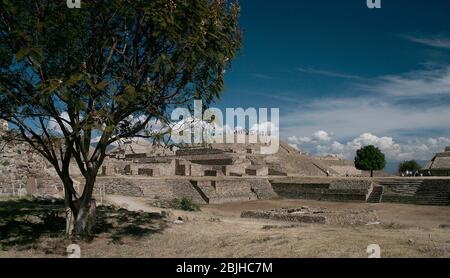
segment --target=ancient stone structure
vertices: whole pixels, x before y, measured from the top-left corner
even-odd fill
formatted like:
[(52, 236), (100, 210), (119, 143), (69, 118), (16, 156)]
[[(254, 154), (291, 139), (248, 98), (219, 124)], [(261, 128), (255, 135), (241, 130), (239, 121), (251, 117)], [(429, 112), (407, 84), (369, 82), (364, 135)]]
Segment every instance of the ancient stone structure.
[(382, 187), (377, 194), (379, 194), (379, 202), (404, 203), (409, 204), (432, 205), (441, 205), (446, 206), (450, 204), (450, 180), (444, 179), (415, 179), (383, 179), (375, 180), (375, 187)]
[(17, 196), (21, 197), (26, 195), (59, 197), (63, 196), (63, 186), (53, 168), (44, 158), (25, 143), (15, 142), (10, 142), (0, 138), (0, 196)]
[(278, 209), (267, 211), (245, 211), (241, 213), (241, 218), (252, 218), (267, 219), (288, 222), (310, 223), (319, 224), (339, 225), (343, 226), (350, 225), (366, 225), (371, 223), (375, 223), (379, 221), (377, 214), (373, 210), (359, 211), (347, 209), (346, 210), (334, 211), (322, 208), (301, 207), (301, 208)]
[(237, 176), (241, 177), (250, 176), (286, 176), (290, 175), (299, 176), (339, 176), (340, 172), (334, 170), (321, 161), (311, 156), (302, 153), (282, 142), (278, 153), (274, 155), (261, 154), (261, 143), (255, 144), (223, 144), (193, 145), (185, 146), (175, 151), (162, 147), (154, 146), (143, 140), (130, 142), (121, 145), (110, 151), (101, 171), (101, 175), (122, 175), (164, 177), (182, 176), (189, 177), (216, 177)]
[(424, 205), (433, 205), (446, 206), (450, 205), (450, 180), (446, 179), (426, 178), (427, 179), (407, 178), (378, 178), (373, 180), (363, 179), (338, 179), (304, 181), (303, 179), (275, 179), (271, 180), (272, 186), (275, 193), (280, 197), (291, 199), (306, 199), (326, 201), (382, 203), (380, 202), (393, 203), (398, 203)]
[(286, 179), (276, 180), (276, 179), (272, 181), (272, 186), (277, 195), (284, 198), (293, 199), (306, 199), (326, 201), (342, 201), (347, 202), (351, 201), (356, 202), (365, 202), (369, 196), (369, 192), (372, 186), (372, 182), (369, 180), (358, 179), (354, 180), (333, 180), (312, 182), (305, 182), (301, 179)]
[(101, 177), (97, 179), (96, 190), (96, 194), (103, 193), (136, 197), (144, 197), (151, 202), (159, 203), (157, 202), (167, 203), (176, 198), (187, 197), (199, 204), (213, 204), (275, 198), (277, 196), (272, 189), (271, 185), (267, 179), (249, 178), (199, 178), (195, 179), (175, 178), (147, 179), (149, 178), (123, 177)]
[(8, 131), (9, 127), (8, 128), (8, 123), (4, 120), (0, 119), (0, 132), (3, 131)]
[(430, 160), (426, 166), (421, 172), (424, 176), (450, 176), (450, 147), (446, 147), (444, 152), (438, 153)]
[(326, 165), (327, 166), (337, 173), (339, 176), (356, 177), (362, 176), (363, 172), (355, 167), (354, 162), (349, 160), (338, 158), (340, 157), (332, 156), (325, 156), (327, 157), (322, 157), (318, 158), (322, 164)]
[[(298, 151), (281, 141), (278, 153), (271, 155), (260, 154), (261, 144), (217, 144), (184, 146), (178, 149), (170, 149), (156, 146), (144, 140), (130, 140), (110, 150), (100, 171), (95, 188), (95, 195), (102, 197), (113, 194), (145, 198), (155, 204), (169, 203), (176, 198), (188, 197), (198, 204), (210, 204), (275, 198), (308, 199), (328, 201), (378, 202), (391, 202), (434, 205), (449, 205), (450, 189), (449, 179), (422, 179), (388, 178), (383, 179), (341, 178), (359, 174), (351, 162), (335, 158), (317, 158)], [(0, 196), (20, 196), (29, 195), (59, 197), (63, 197), (63, 187), (52, 166), (26, 143), (5, 140), (7, 125), (0, 122)], [(437, 155), (430, 164), (430, 169), (442, 172), (450, 155), (450, 147), (445, 152)], [(78, 188), (82, 178), (77, 166), (74, 161), (69, 170)], [(76, 190), (81, 193), (81, 187)]]

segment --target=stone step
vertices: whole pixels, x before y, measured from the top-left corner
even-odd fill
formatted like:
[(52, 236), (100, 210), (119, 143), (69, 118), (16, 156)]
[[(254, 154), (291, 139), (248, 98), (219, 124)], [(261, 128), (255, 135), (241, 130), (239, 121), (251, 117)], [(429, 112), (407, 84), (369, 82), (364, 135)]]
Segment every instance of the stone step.
[(371, 203), (380, 203), (382, 198), (383, 192), (384, 191), (382, 186), (378, 186), (374, 187), (372, 192), (369, 197), (366, 201), (366, 202)]
[(379, 181), (376, 183), (383, 184), (421, 184), (424, 182), (422, 181)]

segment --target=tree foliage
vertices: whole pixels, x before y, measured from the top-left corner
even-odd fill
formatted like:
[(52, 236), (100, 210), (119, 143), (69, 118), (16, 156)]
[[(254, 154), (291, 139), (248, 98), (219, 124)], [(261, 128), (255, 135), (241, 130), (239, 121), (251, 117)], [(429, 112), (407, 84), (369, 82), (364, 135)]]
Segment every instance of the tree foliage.
[(400, 164), (398, 169), (399, 173), (403, 173), (407, 171), (415, 172), (421, 170), (422, 168), (422, 166), (414, 160), (410, 160), (412, 161), (405, 161)]
[(386, 165), (385, 155), (377, 148), (374, 146), (370, 145), (365, 147), (364, 147), (357, 151), (355, 159), (355, 167), (360, 170), (371, 171), (371, 177), (373, 177), (373, 171), (383, 170)]
[[(156, 136), (141, 131), (153, 121), (167, 122), (168, 112), (175, 106), (186, 105), (195, 98), (200, 99), (207, 105), (218, 99), (224, 85), (224, 74), (241, 45), (241, 35), (238, 24), (239, 5), (222, 0), (82, 0), (82, 9), (68, 9), (65, 1), (44, 0), (40, 1), (28, 0), (18, 1), (0, 0), (0, 119), (5, 119), (16, 129), (20, 136), (52, 163), (64, 184), (66, 205), (71, 208), (77, 221), (76, 232), (81, 234), (85, 229), (85, 221), (97, 173), (104, 159), (107, 146), (122, 139), (137, 136)], [(70, 161), (75, 161), (86, 181), (82, 194), (75, 191), (69, 171)], [(99, 138), (94, 151), (89, 151), (94, 136)]]

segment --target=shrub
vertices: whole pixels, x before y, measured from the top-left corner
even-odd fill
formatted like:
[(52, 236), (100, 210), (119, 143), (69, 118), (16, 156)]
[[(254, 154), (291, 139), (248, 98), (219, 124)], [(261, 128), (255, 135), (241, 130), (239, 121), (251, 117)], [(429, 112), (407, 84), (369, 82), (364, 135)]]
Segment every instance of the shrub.
[(399, 166), (399, 173), (405, 172), (408, 171), (415, 172), (421, 170), (422, 168), (420, 164), (413, 160), (409, 161), (406, 161), (402, 162)]
[(185, 197), (184, 197), (180, 199), (173, 199), (172, 204), (172, 208), (185, 211), (200, 211), (200, 207), (192, 201), (192, 199)]

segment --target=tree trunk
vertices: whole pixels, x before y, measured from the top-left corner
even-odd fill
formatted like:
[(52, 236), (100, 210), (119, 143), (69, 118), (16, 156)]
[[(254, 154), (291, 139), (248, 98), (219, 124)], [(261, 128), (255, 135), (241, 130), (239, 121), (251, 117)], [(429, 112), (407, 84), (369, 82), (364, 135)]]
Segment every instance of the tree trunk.
[(69, 236), (73, 235), (74, 225), (75, 221), (74, 214), (69, 206), (65, 208), (66, 222), (66, 235)]
[(96, 199), (91, 199), (87, 206), (81, 207), (80, 204), (83, 203), (78, 200), (72, 201), (71, 207), (65, 207), (66, 217), (66, 235), (70, 237), (75, 236), (81, 238), (91, 235), (95, 226), (96, 218)]
[(65, 206), (66, 228), (66, 236), (70, 238), (73, 234), (75, 219), (76, 215), (78, 211), (76, 210), (77, 206), (76, 205), (76, 201), (73, 200), (74, 195), (72, 189), (73, 191), (73, 183), (69, 176), (68, 172), (65, 172), (60, 175), (64, 185), (64, 198)]
[(87, 174), (85, 185), (82, 196), (79, 200), (79, 205), (77, 206), (78, 210), (76, 214), (74, 226), (74, 232), (76, 237), (81, 238), (88, 236), (92, 234), (96, 219), (96, 203), (95, 199), (92, 199), (94, 185), (96, 180), (97, 168), (91, 168), (92, 171)]
[(98, 158), (97, 163), (88, 163), (86, 166), (87, 169), (85, 175), (85, 185), (83, 190), (83, 194), (79, 197), (73, 186), (73, 182), (69, 174), (69, 163), (66, 164), (64, 170), (59, 173), (64, 184), (65, 194), (66, 222), (66, 234), (69, 236), (73, 236), (80, 238), (88, 237), (92, 235), (96, 220), (96, 200), (92, 198), (95, 183), (99, 168), (103, 162), (105, 148), (102, 148), (103, 155)]
[(85, 184), (84, 191), (81, 197), (77, 198), (70, 192), (67, 189), (65, 196), (66, 230), (66, 235), (70, 237), (73, 236), (80, 238), (86, 237), (91, 235), (96, 221), (96, 200), (92, 199), (93, 187), (95, 182), (95, 178), (88, 178)]
[(79, 237), (83, 237), (90, 236), (92, 233), (95, 225), (96, 219), (96, 200), (92, 198), (89, 202), (81, 202), (81, 204), (86, 203), (86, 205), (81, 205), (74, 223), (74, 228), (75, 236)]
[(373, 170), (371, 170), (371, 172), (370, 177), (373, 178)]

